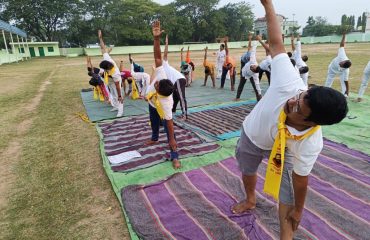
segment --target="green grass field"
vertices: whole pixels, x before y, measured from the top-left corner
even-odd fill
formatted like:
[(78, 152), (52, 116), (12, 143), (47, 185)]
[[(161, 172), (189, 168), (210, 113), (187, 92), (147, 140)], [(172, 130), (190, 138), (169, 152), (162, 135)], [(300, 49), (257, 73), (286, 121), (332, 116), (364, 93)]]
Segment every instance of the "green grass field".
[[(98, 147), (98, 136), (94, 126), (81, 120), (76, 114), (85, 112), (80, 97), (80, 89), (89, 87), (84, 57), (72, 58), (38, 58), (14, 64), (0, 66), (1, 87), (0, 92), (0, 135), (1, 166), (0, 183), (0, 239), (130, 239), (119, 203), (103, 170)], [(303, 54), (309, 55), (310, 83), (324, 84), (328, 64), (337, 54), (338, 44), (320, 44), (318, 45), (303, 45)], [(370, 42), (346, 45), (346, 51), (353, 64), (350, 71), (350, 79), (351, 101), (356, 97), (363, 70), (370, 58)], [(196, 65), (196, 80), (203, 80), (203, 52), (192, 52), (191, 56)], [(142, 64), (148, 71), (153, 62), (152, 54), (133, 55), (134, 60)], [(180, 65), (179, 53), (169, 53), (170, 63), (175, 66)], [(230, 52), (237, 60), (246, 49), (235, 49)], [(122, 59), (128, 68), (128, 56), (112, 56), (118, 62)], [(264, 51), (260, 47), (257, 54), (260, 61), (264, 56)], [(335, 79), (334, 88), (340, 89), (339, 79)], [(101, 58), (95, 57), (92, 60), (97, 66)], [(214, 60), (210, 53), (209, 60)]]

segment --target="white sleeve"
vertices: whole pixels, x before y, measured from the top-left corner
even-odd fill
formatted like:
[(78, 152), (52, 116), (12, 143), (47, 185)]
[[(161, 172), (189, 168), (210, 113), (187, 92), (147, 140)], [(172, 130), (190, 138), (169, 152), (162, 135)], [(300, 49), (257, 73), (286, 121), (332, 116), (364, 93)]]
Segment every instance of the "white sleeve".
[(134, 71), (134, 64), (132, 62), (130, 66), (131, 68), (130, 72), (131, 71), (132, 74)]
[(163, 66), (159, 66), (161, 67), (157, 67), (155, 70), (155, 77), (157, 80), (166, 79), (167, 79), (167, 76), (164, 70)]
[(321, 129), (308, 138), (303, 140), (302, 143), (299, 143), (295, 144), (295, 147), (294, 152), (296, 152), (296, 154), (294, 154), (293, 164), (293, 168), (295, 173), (301, 176), (308, 176), (311, 171), (323, 147), (323, 142)]
[(271, 82), (270, 88), (280, 89), (284, 89), (289, 88), (293, 85), (302, 83), (302, 81), (298, 73), (295, 68), (292, 64), (287, 54), (285, 53), (281, 53), (273, 57), (271, 64), (271, 79), (274, 79)]
[(253, 64), (257, 63), (256, 55), (256, 51), (257, 45), (253, 45), (255, 46), (252, 46), (252, 48), (250, 56), (250, 60), (251, 64)]
[(113, 60), (108, 53), (104, 53), (103, 55), (103, 59), (108, 61), (113, 62)]
[(338, 54), (339, 62), (346, 60), (348, 60), (348, 56), (347, 58), (344, 47), (340, 47), (338, 51)]
[(295, 58), (297, 62), (297, 59), (301, 59), (301, 42), (299, 41), (297, 41), (296, 43)]

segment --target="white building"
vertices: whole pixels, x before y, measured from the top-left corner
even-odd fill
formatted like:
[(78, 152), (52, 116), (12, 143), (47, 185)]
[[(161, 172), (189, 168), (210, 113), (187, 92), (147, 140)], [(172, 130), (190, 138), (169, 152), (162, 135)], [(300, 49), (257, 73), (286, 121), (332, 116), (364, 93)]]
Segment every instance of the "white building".
[[(293, 29), (299, 27), (297, 21), (288, 21), (287, 18), (282, 15), (278, 14), (276, 14), (281, 27), (281, 32), (285, 35), (290, 35), (293, 33)], [(265, 16), (260, 18), (257, 18), (254, 23), (254, 29), (256, 34), (259, 34), (267, 36), (267, 24)]]
[(366, 13), (367, 19), (366, 24), (365, 33), (370, 33), (370, 12), (368, 12)]

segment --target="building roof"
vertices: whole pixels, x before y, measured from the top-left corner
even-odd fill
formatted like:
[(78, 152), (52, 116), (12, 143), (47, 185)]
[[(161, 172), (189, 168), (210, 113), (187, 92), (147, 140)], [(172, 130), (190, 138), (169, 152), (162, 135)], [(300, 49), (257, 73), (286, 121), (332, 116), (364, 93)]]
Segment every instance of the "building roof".
[[(261, 21), (265, 22), (266, 20), (266, 18), (264, 17), (259, 17), (261, 18), (257, 18), (255, 21), (255, 22), (260, 21)], [(276, 16), (279, 16), (283, 18), (284, 19), (288, 19), (286, 17), (280, 14), (276, 14)]]
[(8, 43), (11, 44), (17, 45), (20, 44), (24, 45), (22, 44), (35, 45), (57, 45), (60, 43), (58, 42), (18, 42), (20, 43), (16, 42), (12, 42), (14, 43)]
[(20, 36), (23, 37), (27, 38), (27, 36), (26, 32), (25, 32), (20, 29), (5, 22), (1, 20), (0, 21), (0, 29)]

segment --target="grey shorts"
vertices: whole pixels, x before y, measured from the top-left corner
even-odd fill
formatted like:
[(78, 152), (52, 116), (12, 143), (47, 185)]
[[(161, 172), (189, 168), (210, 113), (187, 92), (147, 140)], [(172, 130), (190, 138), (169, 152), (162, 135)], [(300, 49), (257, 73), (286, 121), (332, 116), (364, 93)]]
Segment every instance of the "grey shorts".
[[(247, 176), (256, 175), (258, 167), (263, 159), (267, 158), (268, 160), (271, 151), (261, 149), (254, 144), (246, 135), (244, 130), (242, 127), (241, 131), (241, 135), (236, 147), (235, 153), (241, 172)], [(286, 149), (285, 155), (285, 159), (284, 166), (279, 195), (279, 202), (288, 205), (294, 205), (294, 194), (292, 178), (293, 165), (292, 162), (292, 156)], [(265, 172), (261, 175), (265, 176)]]

